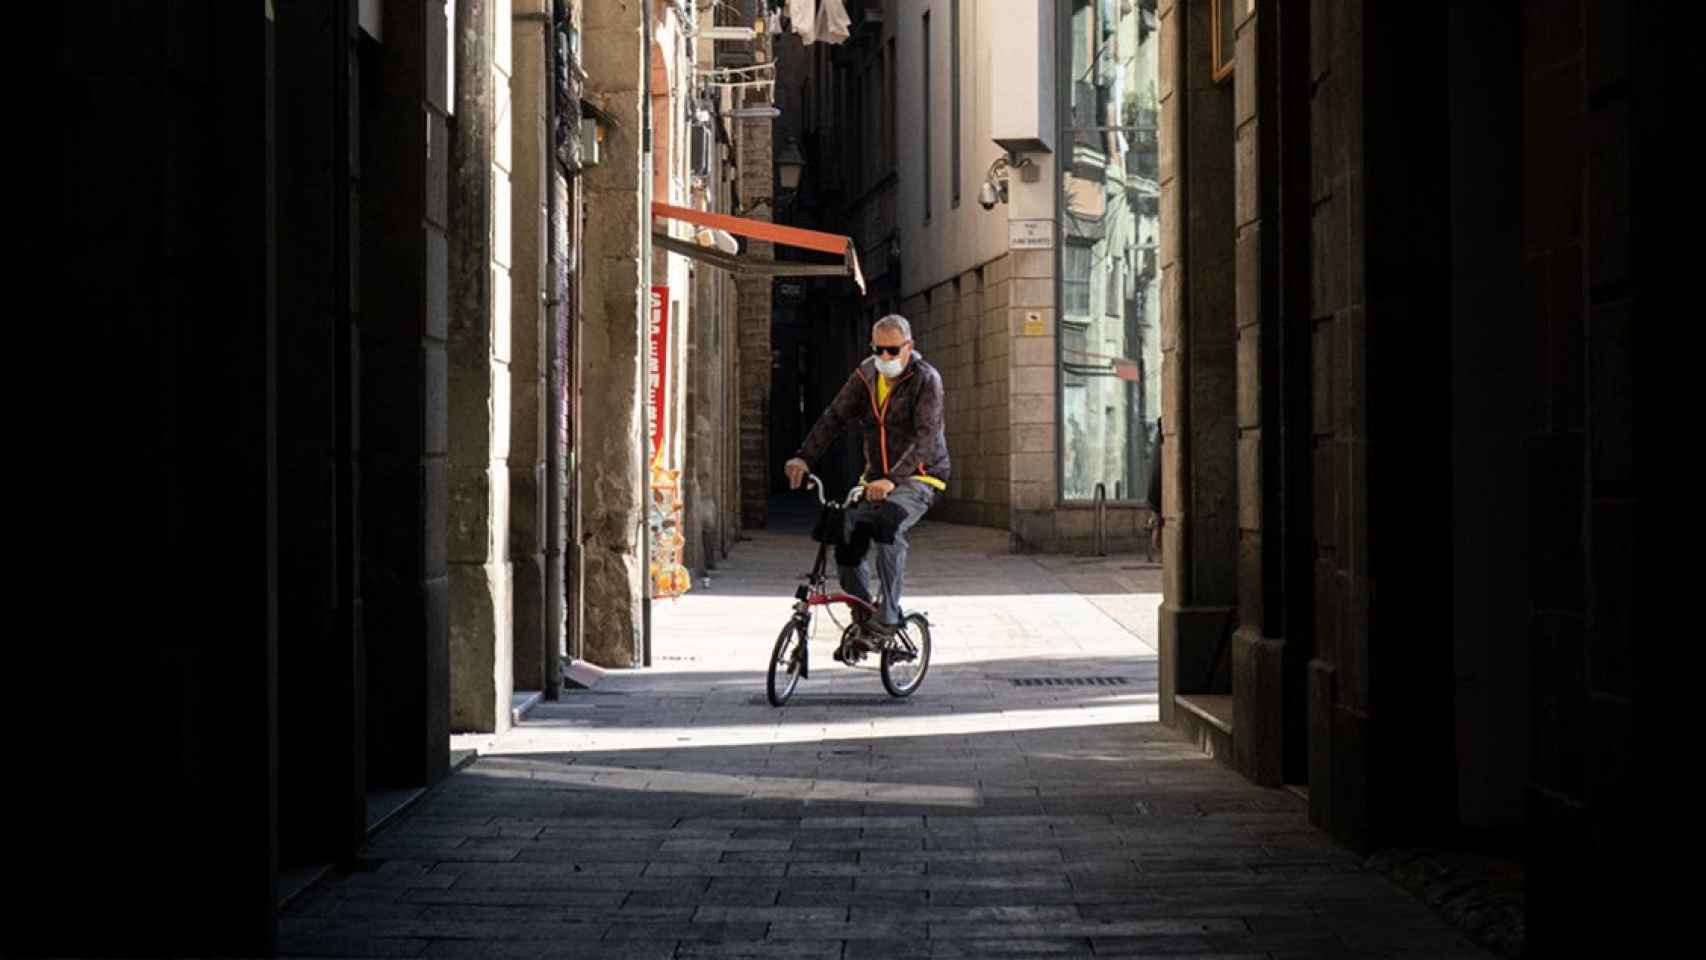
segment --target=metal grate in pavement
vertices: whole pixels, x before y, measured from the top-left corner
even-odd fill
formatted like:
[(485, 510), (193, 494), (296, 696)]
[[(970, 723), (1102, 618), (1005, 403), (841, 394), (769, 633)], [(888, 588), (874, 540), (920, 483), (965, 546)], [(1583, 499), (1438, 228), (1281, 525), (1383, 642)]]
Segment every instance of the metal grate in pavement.
[(1124, 676), (1081, 676), (1077, 677), (1021, 677), (1009, 678), (1012, 685), (1023, 687), (1056, 686), (1122, 686), (1132, 682), (1132, 678)]

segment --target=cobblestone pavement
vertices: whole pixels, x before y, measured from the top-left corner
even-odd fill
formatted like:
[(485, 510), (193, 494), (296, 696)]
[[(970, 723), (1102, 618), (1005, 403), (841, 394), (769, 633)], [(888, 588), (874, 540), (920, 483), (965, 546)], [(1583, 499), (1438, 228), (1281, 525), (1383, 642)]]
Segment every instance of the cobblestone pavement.
[(676, 958), (684, 957), (863, 958), (1046, 956), (1248, 958), (1337, 957), (1489, 957), (1421, 904), (1309, 827), (1301, 799), (1250, 785), (1157, 723), (1155, 637), (1160, 572), (1137, 559), (1009, 556), (1004, 533), (926, 522), (915, 530), (907, 607), (927, 611), (936, 627), (934, 660), (919, 692), (904, 702), (886, 696), (875, 671), (844, 667), (828, 657), (836, 631), (826, 628), (814, 643), (813, 673), (782, 710), (766, 704), (763, 667), (813, 546), (800, 532), (763, 532), (738, 547), (707, 588), (656, 606), (654, 668), (610, 673), (593, 691), (571, 691), (482, 748), (482, 758), (445, 782), (370, 844), (359, 868), (325, 881), (294, 903), (280, 925), (285, 955)]

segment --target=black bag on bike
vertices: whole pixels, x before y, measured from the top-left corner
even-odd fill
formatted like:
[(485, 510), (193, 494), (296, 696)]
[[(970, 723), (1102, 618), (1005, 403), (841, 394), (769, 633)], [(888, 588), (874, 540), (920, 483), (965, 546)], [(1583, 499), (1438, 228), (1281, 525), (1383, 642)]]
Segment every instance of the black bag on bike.
[(811, 535), (815, 542), (833, 545), (839, 545), (843, 543), (844, 513), (840, 510), (828, 508), (821, 510)]

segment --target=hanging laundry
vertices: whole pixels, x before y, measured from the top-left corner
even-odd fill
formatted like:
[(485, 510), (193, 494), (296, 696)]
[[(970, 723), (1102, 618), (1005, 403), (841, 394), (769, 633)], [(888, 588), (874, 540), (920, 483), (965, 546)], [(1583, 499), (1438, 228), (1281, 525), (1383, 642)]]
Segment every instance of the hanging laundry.
[(1113, 114), (1105, 122), (1118, 129), (1113, 130), (1114, 152), (1122, 157), (1131, 150), (1123, 128), (1127, 121), (1124, 116), (1127, 64), (1123, 61), (1117, 61), (1114, 66), (1112, 89), (1110, 99), (1110, 110)]
[(818, 32), (816, 0), (788, 0), (788, 14), (794, 32), (801, 36), (803, 45), (810, 45), (816, 41)]
[(821, 0), (818, 10), (816, 27), (817, 39), (830, 44), (839, 45), (850, 37), (850, 18), (845, 8), (844, 0)]

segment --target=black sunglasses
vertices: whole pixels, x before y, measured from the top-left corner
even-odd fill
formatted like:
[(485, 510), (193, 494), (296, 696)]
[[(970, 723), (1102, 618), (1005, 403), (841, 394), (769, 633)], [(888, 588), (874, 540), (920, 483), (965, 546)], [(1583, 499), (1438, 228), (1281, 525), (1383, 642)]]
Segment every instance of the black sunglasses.
[(896, 346), (872, 345), (872, 354), (879, 355), (898, 356), (905, 348), (906, 344)]

